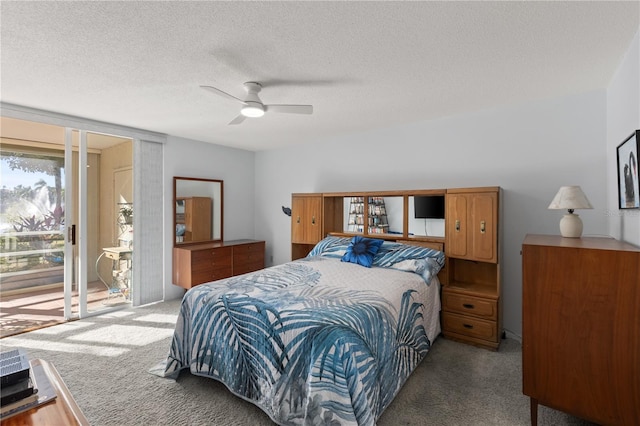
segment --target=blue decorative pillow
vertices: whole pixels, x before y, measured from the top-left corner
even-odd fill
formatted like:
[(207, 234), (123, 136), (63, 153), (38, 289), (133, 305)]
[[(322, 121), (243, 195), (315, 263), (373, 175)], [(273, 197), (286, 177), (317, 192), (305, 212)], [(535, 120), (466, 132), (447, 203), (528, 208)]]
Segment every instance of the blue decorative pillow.
[(354, 236), (345, 253), (340, 261), (354, 263), (370, 268), (372, 265), (374, 257), (378, 251), (384, 240), (380, 240), (365, 238), (358, 236)]

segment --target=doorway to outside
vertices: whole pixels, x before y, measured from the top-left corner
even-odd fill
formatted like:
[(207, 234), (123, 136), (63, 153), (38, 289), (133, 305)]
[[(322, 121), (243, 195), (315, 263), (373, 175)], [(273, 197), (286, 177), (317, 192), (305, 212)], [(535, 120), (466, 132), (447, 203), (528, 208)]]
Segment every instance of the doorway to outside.
[(118, 309), (131, 304), (131, 269), (133, 253), (132, 139), (1, 117), (0, 168), (1, 175), (0, 214), (0, 338), (78, 318)]

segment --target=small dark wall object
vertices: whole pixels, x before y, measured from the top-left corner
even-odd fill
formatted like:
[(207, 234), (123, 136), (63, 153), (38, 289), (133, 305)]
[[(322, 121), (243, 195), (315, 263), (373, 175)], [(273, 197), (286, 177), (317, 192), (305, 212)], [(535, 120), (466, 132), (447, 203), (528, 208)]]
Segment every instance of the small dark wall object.
[(435, 196), (416, 196), (414, 199), (414, 218), (431, 219), (445, 219), (445, 197), (441, 195)]
[(283, 206), (282, 205), (282, 210), (287, 216), (291, 216), (291, 209), (287, 207)]

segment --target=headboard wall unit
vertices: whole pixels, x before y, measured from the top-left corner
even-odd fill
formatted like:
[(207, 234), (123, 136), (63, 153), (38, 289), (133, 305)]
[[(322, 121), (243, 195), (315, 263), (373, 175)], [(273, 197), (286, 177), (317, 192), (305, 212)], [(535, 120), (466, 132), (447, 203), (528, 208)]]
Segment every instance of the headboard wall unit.
[[(291, 211), (292, 231), (291, 251), (293, 260), (305, 257), (318, 242), (328, 235), (352, 236), (356, 235), (436, 248), (446, 253), (446, 264), (438, 276), (443, 286), (442, 295), (442, 329), (445, 337), (493, 350), (498, 350), (502, 333), (501, 275), (500, 258), (501, 239), (500, 212), (501, 187), (472, 187), (465, 188), (346, 192), (316, 193), (292, 193)], [(445, 205), (443, 235), (435, 235), (429, 230), (430, 222), (414, 217), (414, 199), (423, 196), (444, 197)]]

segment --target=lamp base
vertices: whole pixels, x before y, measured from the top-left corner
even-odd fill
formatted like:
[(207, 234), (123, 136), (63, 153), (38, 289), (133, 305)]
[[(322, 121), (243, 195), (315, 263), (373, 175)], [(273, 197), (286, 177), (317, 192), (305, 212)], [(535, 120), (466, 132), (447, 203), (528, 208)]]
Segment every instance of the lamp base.
[(583, 229), (583, 225), (582, 221), (578, 215), (573, 213), (569, 213), (564, 215), (560, 222), (560, 230), (562, 237), (573, 238), (580, 238), (582, 234)]

